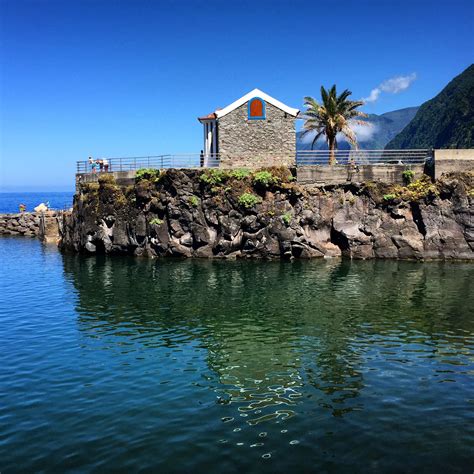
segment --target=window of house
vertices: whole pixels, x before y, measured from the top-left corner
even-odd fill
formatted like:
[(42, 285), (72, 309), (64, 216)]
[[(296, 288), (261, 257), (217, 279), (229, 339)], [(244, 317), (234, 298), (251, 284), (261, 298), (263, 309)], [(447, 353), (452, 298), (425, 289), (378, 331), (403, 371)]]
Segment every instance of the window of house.
[(249, 101), (248, 106), (248, 119), (251, 120), (265, 119), (266, 118), (265, 113), (265, 103), (262, 99), (258, 98), (254, 98)]

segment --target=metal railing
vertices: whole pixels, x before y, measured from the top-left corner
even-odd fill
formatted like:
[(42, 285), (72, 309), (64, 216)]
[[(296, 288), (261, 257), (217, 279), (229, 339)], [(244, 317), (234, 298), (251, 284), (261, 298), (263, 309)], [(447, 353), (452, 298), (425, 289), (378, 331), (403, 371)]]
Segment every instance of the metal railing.
[[(335, 150), (333, 155), (336, 165), (343, 165), (353, 164), (358, 165), (388, 165), (395, 164), (405, 165), (424, 164), (432, 155), (431, 150), (423, 149), (401, 150), (367, 150), (359, 149), (357, 150)], [(332, 153), (328, 150), (301, 150), (296, 152), (296, 166), (323, 165), (329, 165)]]
[[(298, 166), (329, 165), (331, 154), (329, 150), (300, 150), (295, 153), (278, 153), (268, 152), (225, 155), (215, 154), (204, 156), (197, 154), (164, 155), (133, 157), (107, 158), (90, 163), (89, 161), (77, 161), (77, 173), (131, 171), (143, 168), (165, 169), (174, 168), (200, 168), (233, 167), (233, 161), (237, 167), (245, 167), (244, 163), (248, 160), (253, 166), (272, 166), (284, 163), (294, 163)], [(415, 150), (334, 150), (335, 164), (342, 165), (354, 164), (359, 165), (381, 165), (400, 164), (405, 165), (424, 164), (432, 155), (431, 150), (423, 149)]]
[(199, 154), (187, 154), (173, 155), (165, 155), (130, 157), (108, 158), (96, 160), (99, 162), (78, 161), (76, 168), (78, 173), (103, 172), (129, 171), (144, 168), (164, 169), (173, 168), (188, 168), (215, 167), (219, 167), (219, 155), (212, 155), (202, 156)]

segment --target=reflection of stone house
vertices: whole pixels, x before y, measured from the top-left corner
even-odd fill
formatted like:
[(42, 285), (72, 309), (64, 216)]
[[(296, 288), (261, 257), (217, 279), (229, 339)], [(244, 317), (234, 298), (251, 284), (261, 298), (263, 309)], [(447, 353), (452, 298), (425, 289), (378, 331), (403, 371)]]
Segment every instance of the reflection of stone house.
[(277, 164), (293, 165), (295, 160), (296, 143), (295, 120), (300, 110), (287, 106), (258, 89), (254, 90), (222, 109), (218, 109), (209, 115), (197, 118), (203, 124), (204, 132), (204, 146), (203, 150), (206, 164), (211, 165), (218, 157), (222, 165), (237, 166), (261, 166)]

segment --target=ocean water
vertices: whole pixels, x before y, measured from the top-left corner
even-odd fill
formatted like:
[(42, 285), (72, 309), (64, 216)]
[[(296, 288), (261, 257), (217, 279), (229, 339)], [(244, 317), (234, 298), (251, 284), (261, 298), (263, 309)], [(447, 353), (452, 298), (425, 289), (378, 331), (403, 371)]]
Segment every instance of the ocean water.
[(74, 192), (50, 192), (46, 191), (44, 192), (16, 192), (0, 193), (0, 213), (19, 213), (19, 204), (26, 204), (26, 210), (32, 212), (36, 206), (43, 202), (44, 203), (49, 202), (51, 209), (63, 209), (72, 206)]
[(54, 247), (43, 246), (34, 239), (4, 238), (0, 240), (0, 472), (99, 472), (220, 473), (357, 472), (470, 473), (474, 465), (474, 265), (467, 263), (429, 263), (366, 261), (251, 262), (244, 261), (157, 260), (61, 255)]

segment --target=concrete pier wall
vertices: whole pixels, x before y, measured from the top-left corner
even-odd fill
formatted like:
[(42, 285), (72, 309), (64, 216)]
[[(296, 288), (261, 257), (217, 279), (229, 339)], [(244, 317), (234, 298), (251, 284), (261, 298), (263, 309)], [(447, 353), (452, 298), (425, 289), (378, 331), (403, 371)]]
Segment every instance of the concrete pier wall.
[(434, 151), (434, 178), (437, 179), (443, 174), (451, 172), (461, 172), (474, 171), (474, 149), (439, 149)]
[(297, 182), (303, 184), (328, 185), (335, 185), (346, 184), (352, 182), (383, 182), (391, 184), (403, 184), (403, 172), (408, 169), (412, 170), (415, 175), (415, 179), (421, 176), (425, 171), (422, 164), (408, 166), (395, 164), (393, 165), (359, 165), (355, 167), (350, 167), (341, 165), (329, 166), (300, 166), (297, 170)]
[[(129, 186), (135, 184), (135, 180), (136, 170), (131, 170), (127, 171), (116, 171), (107, 173), (114, 177), (116, 183), (120, 186)], [(80, 184), (97, 182), (100, 175), (105, 173), (76, 173), (76, 193)]]

